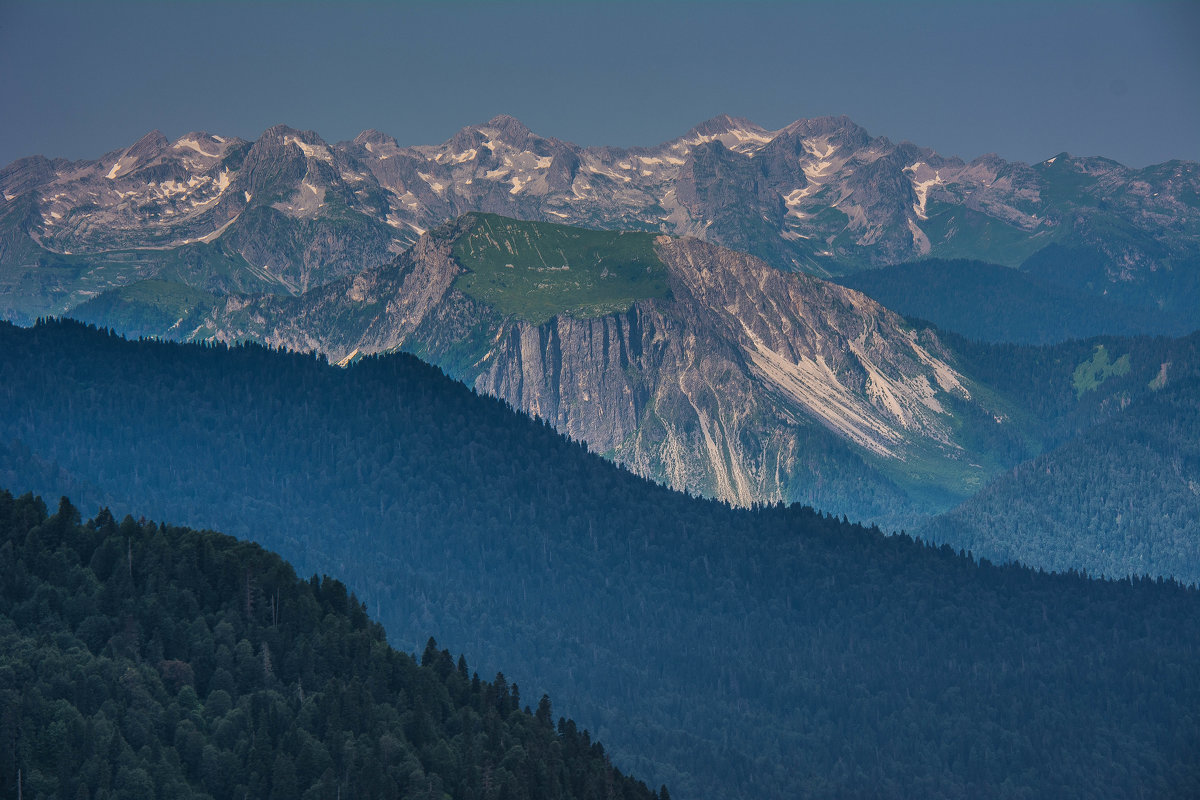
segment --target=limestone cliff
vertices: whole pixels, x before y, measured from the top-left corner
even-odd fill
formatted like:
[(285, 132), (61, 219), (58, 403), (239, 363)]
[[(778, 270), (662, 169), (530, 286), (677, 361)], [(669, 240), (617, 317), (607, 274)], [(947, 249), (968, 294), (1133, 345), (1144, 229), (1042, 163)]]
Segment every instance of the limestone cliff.
[[(658, 236), (652, 247), (665, 272), (669, 293), (634, 301), (624, 310), (582, 318), (560, 314), (540, 324), (498, 310), (461, 290), (466, 268), (455, 257), (455, 244), (480, 218), (470, 214), (450, 226), (423, 236), (414, 248), (386, 267), (376, 267), (295, 298), (265, 297), (250, 303), (231, 298), (191, 333), (194, 338), (255, 339), (279, 346), (324, 352), (334, 362), (396, 349), (415, 352), (483, 392), (503, 399), (636, 471), (678, 488), (743, 504), (796, 500), (888, 524), (905, 524), (966, 493), (966, 484), (982, 478), (980, 459), (956, 439), (954, 408), (974, 401), (968, 382), (931, 331), (916, 329), (862, 294), (818, 279), (774, 270), (756, 258), (701, 241)], [(930, 460), (950, 465), (951, 479), (929, 482)], [(921, 485), (915, 499), (909, 479)]]

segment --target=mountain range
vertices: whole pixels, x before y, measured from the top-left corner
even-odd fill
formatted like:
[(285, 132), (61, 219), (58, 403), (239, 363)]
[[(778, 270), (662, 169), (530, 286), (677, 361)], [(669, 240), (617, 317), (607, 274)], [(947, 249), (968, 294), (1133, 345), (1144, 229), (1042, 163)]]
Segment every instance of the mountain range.
[[(649, 478), (739, 505), (797, 501), (891, 528), (918, 529), (1018, 464), (1068, 442), (1052, 429), (1098, 395), (1112, 401), (1086, 423), (1100, 425), (1152, 388), (1159, 367), (1171, 360), (1162, 385), (1191, 373), (1193, 357), (1138, 350), (1140, 383), (1109, 381), (1094, 395), (1071, 394), (1044, 419), (1035, 399), (1064, 391), (1092, 357), (1088, 347), (1020, 389), (931, 325), (901, 317), (866, 296), (805, 272), (829, 273), (901, 310), (978, 339), (1047, 342), (1093, 333), (1184, 332), (1196, 327), (1196, 165), (1181, 161), (1133, 171), (1109, 161), (1058, 156), (1033, 167), (987, 157), (968, 164), (867, 134), (845, 118), (803, 120), (775, 132), (723, 116), (656, 148), (584, 148), (536, 136), (510, 117), (498, 117), (435, 147), (403, 148), (377, 131), (331, 146), (312, 133), (276, 126), (254, 142), (196, 133), (171, 142), (158, 133), (92, 162), (23, 159), (0, 171), (0, 308), (13, 321), (61, 312), (132, 335), (233, 342), (248, 339), (322, 355), (344, 365), (373, 352), (410, 351)], [(1125, 566), (1178, 575), (1174, 556)], [(954, 534), (956, 526), (934, 526), (940, 541), (984, 541)], [(1096, 567), (1085, 545), (1062, 563)], [(841, 213), (842, 228), (822, 228)], [(1000, 541), (987, 552), (1011, 554)]]
[[(202, 341), (255, 341), (299, 351), (316, 351), (343, 365), (367, 355), (401, 350), (416, 354), (484, 393), (498, 397), (643, 475), (680, 489), (738, 504), (801, 502), (894, 529), (921, 529), (930, 516), (954, 507), (1007, 470), (1105, 422), (1136, 398), (1192, 375), (1200, 361), (1187, 345), (1131, 346), (1109, 340), (1116, 358), (1135, 367), (1128, 379), (1101, 370), (1088, 393), (1074, 390), (1074, 370), (1091, 368), (1090, 344), (1022, 350), (1019, 359), (1000, 346), (989, 348), (898, 316), (862, 294), (816, 277), (779, 271), (752, 256), (698, 240), (649, 233), (600, 231), (473, 213), (423, 235), (416, 245), (387, 264), (341, 278), (296, 297), (270, 294), (219, 297), (175, 284), (149, 280), (108, 292), (71, 312), (82, 320), (139, 335)], [(1135, 568), (1177, 575), (1178, 558), (1151, 558)], [(1096, 568), (1085, 536), (1070, 552), (1074, 566)], [(941, 525), (936, 539), (961, 544), (965, 540)], [(1009, 364), (1022, 364), (1028, 375), (1016, 381)]]
[(756, 255), (778, 269), (830, 276), (927, 257), (975, 259), (1021, 269), (1081, 297), (1104, 297), (1128, 309), (1156, 311), (1145, 332), (1186, 333), (1200, 303), (1200, 281), (1192, 268), (1200, 257), (1200, 172), (1194, 162), (1175, 161), (1135, 170), (1106, 159), (1059, 154), (1033, 166), (988, 155), (967, 162), (912, 144), (874, 137), (845, 117), (802, 119), (775, 131), (723, 115), (655, 147), (583, 147), (535, 134), (509, 116), (463, 129), (441, 145), (405, 146), (373, 129), (331, 146), (314, 133), (276, 125), (253, 142), (196, 131), (171, 142), (158, 131), (95, 160), (74, 162), (37, 156), (17, 160), (0, 171), (0, 313), (18, 322), (65, 311), (111, 288), (147, 278), (165, 278), (210, 291), (297, 294), (346, 274), (385, 263), (425, 232), (469, 211), (484, 211), (522, 219), (697, 237)]

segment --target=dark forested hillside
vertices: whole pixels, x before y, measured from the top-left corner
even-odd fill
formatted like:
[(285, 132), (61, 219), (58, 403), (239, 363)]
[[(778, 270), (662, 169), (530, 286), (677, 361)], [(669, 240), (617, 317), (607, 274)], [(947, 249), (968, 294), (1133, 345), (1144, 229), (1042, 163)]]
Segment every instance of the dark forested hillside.
[(836, 282), (861, 291), (897, 313), (930, 321), (940, 328), (979, 341), (1045, 344), (1098, 335), (1183, 334), (1191, 332), (1199, 323), (1183, 314), (1172, 315), (1138, 307), (1127, 306), (1103, 296), (1055, 283), (1014, 268), (963, 259), (932, 259), (868, 270), (841, 277)]
[(41, 499), (0, 491), (0, 789), (7, 798), (255, 798), (287, 800), (349, 797), (662, 799), (610, 765), (602, 747), (568, 720), (553, 721), (548, 697), (523, 708), (519, 687), (500, 675), (486, 683), (430, 638), (420, 662), (387, 646), (382, 629), (345, 585), (331, 578), (298, 580), (289, 564), (259, 547), (218, 534), (112, 517), (106, 509), (85, 525), (65, 497), (52, 517)]
[(998, 560), (1016, 559), (1048, 569), (1077, 568), (1104, 575), (1169, 575), (1187, 582), (1200, 581), (1200, 367), (1200, 333), (1178, 339), (1101, 337), (1041, 347), (971, 342), (952, 336), (948, 337), (965, 368), (1005, 395), (1022, 399), (1028, 434), (1041, 442), (1042, 453), (1000, 475), (979, 493), (921, 527), (921, 536)]
[(923, 527), (922, 534), (939, 541), (948, 541), (995, 559), (1020, 561), (1061, 569), (1083, 564), (1092, 573), (1111, 575), (1159, 573), (1163, 564), (1171, 564), (1173, 576), (1190, 583), (1200, 582), (1200, 380), (1193, 378), (1152, 394), (1058, 448), (1003, 475), (977, 495)]
[(1023, 426), (1030, 437), (1039, 441), (1044, 452), (1090, 430), (1094, 426), (1117, 417), (1135, 401), (1200, 376), (1200, 331), (1181, 338), (1104, 336), (1064, 342), (1053, 346), (1035, 346), (971, 341), (955, 335), (942, 333), (958, 357), (958, 365), (991, 389), (1016, 401), (1025, 417)]
[(1200, 594), (1169, 582), (1141, 580), (1110, 582), (974, 563), (962, 555), (837, 521), (801, 507), (738, 510), (680, 495), (640, 480), (409, 357), (370, 358), (342, 371), (308, 356), (238, 348), (131, 342), (64, 321), (24, 330), (0, 325), (0, 439), (1, 473), (33, 464), (29, 480), (89, 486), (116, 509), (232, 532), (275, 548), (304, 570), (338, 574), (379, 615), (395, 644), (415, 649), (431, 634), (450, 649), (475, 654), (483, 670), (503, 669), (531, 698), (549, 690), (559, 706), (602, 739), (618, 766), (690, 798), (745, 797), (1185, 797), (1200, 794)]

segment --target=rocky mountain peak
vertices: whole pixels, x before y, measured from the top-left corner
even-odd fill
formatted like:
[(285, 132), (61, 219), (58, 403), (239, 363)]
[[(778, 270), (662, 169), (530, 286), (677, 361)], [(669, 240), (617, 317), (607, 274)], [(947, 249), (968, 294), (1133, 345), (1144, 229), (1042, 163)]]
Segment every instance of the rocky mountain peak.
[(795, 134), (805, 139), (827, 137), (840, 143), (852, 144), (861, 147), (870, 143), (871, 138), (865, 129), (855, 123), (846, 115), (809, 118), (797, 120), (784, 128), (781, 132)]
[(169, 142), (161, 130), (155, 129), (144, 135), (127, 150), (125, 154), (131, 157), (146, 160), (156, 157), (169, 146)]
[(285, 124), (278, 124), (265, 130), (256, 142), (256, 145), (261, 144), (265, 146), (286, 146), (293, 143), (324, 147), (328, 149), (328, 145), (316, 132), (309, 130), (301, 130), (293, 128)]
[(145, 135), (132, 145), (121, 153), (104, 176), (111, 181), (125, 176), (145, 166), (165, 152), (169, 146), (169, 142), (160, 130), (155, 129)]
[(390, 149), (400, 149), (397, 141), (392, 137), (375, 129), (368, 129), (363, 131), (354, 138), (353, 144), (364, 147), (371, 144), (370, 150), (379, 147)]
[(764, 132), (766, 130), (746, 118), (734, 117), (728, 114), (720, 114), (693, 127), (687, 135), (717, 135), (734, 130), (749, 130), (759, 132)]
[(697, 125), (674, 143), (674, 147), (705, 145), (712, 142), (717, 142), (725, 148), (744, 154), (754, 154), (775, 137), (776, 132), (769, 131), (746, 119), (723, 114)]
[(0, 169), (0, 189), (3, 193), (0, 197), (0, 202), (4, 202), (49, 181), (54, 178), (54, 167), (51, 161), (43, 156), (39, 155), (19, 159)]
[(994, 152), (981, 155), (969, 162), (969, 166), (976, 166), (985, 167), (997, 171), (1008, 165), (1007, 162)]
[[(380, 131), (366, 130), (353, 141), (330, 146), (314, 133), (279, 124), (263, 132), (254, 145), (201, 132), (188, 134), (169, 146), (159, 131), (90, 162), (32, 160), (13, 163), (0, 174), (3, 203), (34, 191), (40, 215), (25, 254), (45, 249), (76, 254), (222, 238), (252, 265), (328, 277), (389, 260), (423, 233), (466, 211), (481, 210), (527, 219), (695, 236), (754, 254), (776, 267), (829, 275), (926, 256), (966, 255), (1015, 267), (1043, 244), (1030, 238), (1052, 230), (1083, 250), (1107, 253), (1088, 285), (1137, 295), (1137, 304), (1172, 302), (1170, 269), (1156, 269), (1158, 264), (1195, 262), (1194, 166), (1182, 163), (1130, 171), (1105, 160), (1061, 155), (1032, 167), (987, 155), (970, 164), (909, 144), (873, 137), (845, 116), (801, 119), (776, 132), (723, 113), (654, 148), (582, 147), (538, 135), (510, 115), (463, 129), (447, 143), (401, 147)], [(317, 218), (345, 204), (353, 216), (331, 221), (321, 245), (331, 256), (319, 259), (275, 227)], [(61, 313), (88, 288), (80, 283), (63, 299), (30, 301), (33, 314)], [(266, 225), (261, 214), (250, 214), (226, 228), (243, 205), (264, 205), (282, 213)], [(1156, 285), (1124, 280), (1127, 262)], [(296, 243), (285, 255), (284, 239)]]
[(518, 144), (535, 135), (532, 131), (516, 118), (506, 114), (499, 114), (480, 127), (497, 131), (504, 140), (512, 144)]
[(242, 143), (240, 139), (230, 139), (219, 136), (215, 136), (203, 131), (195, 131), (185, 134), (170, 145), (171, 149), (181, 154), (193, 159), (198, 156), (210, 159), (222, 157), (231, 145)]

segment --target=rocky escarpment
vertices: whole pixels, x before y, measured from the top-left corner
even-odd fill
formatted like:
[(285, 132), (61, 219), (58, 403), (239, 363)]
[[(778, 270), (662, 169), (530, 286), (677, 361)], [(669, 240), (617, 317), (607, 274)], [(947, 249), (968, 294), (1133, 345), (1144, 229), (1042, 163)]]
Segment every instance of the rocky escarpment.
[(388, 266), (369, 269), (312, 290), (299, 297), (266, 296), (257, 298), (231, 297), (200, 319), (193, 321), (185, 338), (196, 339), (212, 338), (221, 341), (253, 340), (293, 350), (321, 352), (335, 362), (358, 355), (401, 350), (409, 341), (414, 331), (443, 303), (455, 278), (463, 270), (453, 260), (450, 253), (457, 226), (450, 226), (437, 236), (425, 236)]
[[(895, 315), (856, 292), (815, 279), (782, 274), (750, 256), (694, 240), (660, 237), (656, 246), (671, 275), (671, 299), (639, 301), (627, 312), (594, 319), (557, 318), (542, 326), (516, 323), (488, 354), (473, 381), (476, 388), (552, 421), (559, 429), (643, 473), (682, 488), (740, 503), (827, 499), (812, 488), (830, 479), (818, 463), (824, 454), (828, 473), (853, 471), (851, 460), (834, 458), (839, 442), (884, 460), (903, 464), (915, 449), (934, 449), (946, 458), (962, 462), (963, 449), (955, 440), (945, 398), (970, 399), (970, 392), (933, 335), (911, 329)], [(865, 494), (888, 492), (882, 483)]]
[[(590, 316), (557, 315), (540, 324), (505, 314), (464, 292), (459, 280), (468, 270), (454, 258), (455, 245), (479, 220), (471, 215), (426, 236), (392, 265), (367, 270), (296, 298), (265, 297), (254, 301), (229, 300), (193, 329), (192, 338), (252, 339), (300, 350), (318, 350), (337, 362), (372, 353), (405, 350), (422, 356), (484, 393), (499, 397), (642, 474), (682, 489), (744, 505), (760, 502), (799, 501), (892, 524), (904, 524), (944, 503), (965, 494), (964, 482), (981, 479), (980, 459), (956, 439), (954, 404), (974, 402), (967, 379), (958, 373), (933, 333), (915, 329), (862, 294), (818, 279), (778, 272), (754, 257), (692, 239), (656, 238), (653, 249), (667, 273), (668, 294), (634, 301), (621, 311)], [(900, 478), (934, 458), (953, 465), (953, 478), (923, 486), (925, 500), (914, 500)]]

